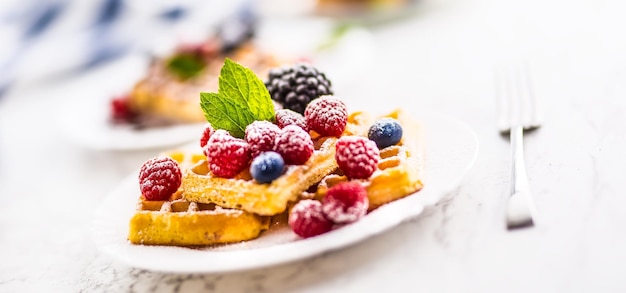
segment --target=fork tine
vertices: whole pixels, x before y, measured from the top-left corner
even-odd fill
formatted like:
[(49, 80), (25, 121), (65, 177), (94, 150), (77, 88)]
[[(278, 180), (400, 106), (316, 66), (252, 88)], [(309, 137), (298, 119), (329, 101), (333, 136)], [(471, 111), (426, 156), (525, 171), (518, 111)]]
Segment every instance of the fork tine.
[(519, 62), (513, 65), (500, 66), (495, 69), (496, 98), (497, 124), (498, 128), (502, 134), (507, 134), (514, 125), (523, 126), (525, 130), (531, 130), (539, 127), (542, 119), (540, 109), (540, 104), (534, 95), (528, 62)]
[(510, 96), (510, 91), (507, 73), (508, 71), (504, 67), (500, 66), (494, 69), (494, 77), (496, 89), (496, 106), (497, 122), (497, 126), (499, 130), (502, 134), (508, 133), (510, 129), (510, 122), (511, 117), (510, 106), (510, 101), (508, 97)]
[(525, 98), (524, 100), (528, 103), (527, 107), (524, 112), (526, 116), (522, 122), (525, 130), (530, 130), (535, 129), (539, 127), (541, 123), (541, 106), (539, 101), (536, 97), (534, 93), (532, 81), (530, 75), (530, 71), (529, 64), (526, 60), (521, 66), (521, 76), (520, 81), (524, 90)]

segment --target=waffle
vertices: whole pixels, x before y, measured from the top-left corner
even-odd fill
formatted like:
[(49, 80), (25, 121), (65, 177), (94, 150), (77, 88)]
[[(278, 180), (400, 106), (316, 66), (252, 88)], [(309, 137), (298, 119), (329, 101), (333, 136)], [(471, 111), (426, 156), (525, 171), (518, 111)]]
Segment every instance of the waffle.
[(134, 86), (129, 96), (129, 104), (131, 108), (139, 113), (142, 121), (146, 124), (193, 123), (207, 122), (200, 106), (200, 92), (216, 92), (218, 88), (218, 79), (224, 58), (228, 57), (239, 63), (245, 65), (262, 76), (266, 74), (269, 68), (279, 65), (274, 57), (262, 53), (251, 43), (244, 43), (231, 54), (227, 55), (219, 54), (210, 60), (207, 66), (199, 76), (185, 80), (181, 80), (168, 71), (165, 60), (155, 60), (151, 65), (146, 76)]
[[(140, 196), (136, 211), (130, 222), (130, 226), (128, 238), (130, 242), (135, 244), (191, 246), (238, 242), (253, 239), (259, 236), (261, 232), (269, 227), (270, 221), (269, 217), (263, 217), (243, 211), (223, 208), (212, 204), (197, 203), (183, 199), (184, 188), (181, 188), (166, 201), (149, 201)], [(204, 156), (200, 154), (192, 154), (181, 152), (173, 152), (168, 155), (178, 162), (184, 171)]]
[[(268, 184), (260, 184), (252, 180), (247, 170), (232, 179), (213, 177), (208, 169), (207, 162), (203, 160), (184, 175), (182, 184), (185, 191), (184, 197), (188, 200), (205, 203), (214, 203), (223, 207), (240, 209), (260, 215), (274, 215), (284, 212), (289, 202), (298, 200), (306, 190), (317, 184), (316, 198), (321, 198), (329, 187), (340, 182), (347, 181), (346, 177), (336, 172), (338, 167), (334, 158), (337, 138), (326, 137), (316, 140), (316, 149), (312, 157), (304, 166), (290, 166), (285, 175)], [(403, 112), (398, 110), (384, 116), (397, 119), (404, 128), (404, 136), (398, 145), (381, 150), (381, 160), (378, 165), (378, 170), (367, 180), (360, 180), (366, 187), (370, 202), (370, 211), (381, 205), (413, 193), (422, 189), (423, 152), (420, 125)], [(349, 116), (348, 123), (343, 135), (355, 135), (366, 136), (369, 128), (376, 119), (366, 112), (355, 112)]]
[(253, 180), (246, 169), (234, 178), (225, 178), (213, 177), (209, 171), (206, 161), (202, 161), (183, 175), (182, 186), (185, 191), (184, 198), (188, 200), (204, 203), (214, 203), (225, 208), (234, 208), (261, 215), (269, 216), (279, 214), (285, 211), (289, 202), (297, 200), (301, 193), (319, 182), (326, 176), (336, 170), (338, 167), (334, 158), (337, 138), (333, 137), (321, 137), (314, 140), (315, 150), (310, 159), (303, 165), (291, 165), (282, 176), (268, 184), (260, 184)]
[[(399, 144), (385, 148), (380, 151), (381, 159), (378, 164), (378, 168), (368, 180), (359, 180), (366, 188), (368, 195), (370, 211), (384, 204), (417, 192), (423, 187), (422, 179), (424, 162), (421, 126), (404, 112), (399, 109), (387, 115), (383, 116), (397, 119), (403, 127), (403, 137)], [(351, 127), (347, 130), (354, 135), (366, 136), (369, 127), (374, 121), (369, 114), (358, 112), (352, 114), (349, 118), (349, 123)], [(338, 173), (334, 173), (327, 176), (318, 184), (314, 197), (319, 199), (323, 198), (329, 188), (339, 183), (349, 181), (346, 177)]]

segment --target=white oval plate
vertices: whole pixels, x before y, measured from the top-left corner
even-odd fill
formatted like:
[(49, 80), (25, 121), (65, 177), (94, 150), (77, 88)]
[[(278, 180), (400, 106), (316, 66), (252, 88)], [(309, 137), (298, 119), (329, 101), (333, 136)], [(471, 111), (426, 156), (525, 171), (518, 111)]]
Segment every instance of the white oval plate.
[(130, 55), (86, 74), (59, 89), (56, 95), (64, 98), (63, 103), (56, 115), (60, 130), (70, 139), (76, 143), (91, 149), (104, 150), (133, 150), (169, 147), (184, 144), (199, 138), (202, 132), (204, 123), (186, 124), (149, 128), (138, 130), (129, 125), (114, 125), (109, 122), (109, 112), (110, 102), (113, 97), (128, 91), (143, 74), (147, 67), (148, 57), (139, 55)]
[(263, 267), (302, 259), (350, 245), (391, 228), (408, 219), (419, 215), (426, 206), (433, 205), (459, 185), (463, 177), (470, 169), (478, 153), (478, 142), (475, 134), (468, 126), (451, 118), (430, 112), (419, 113), (415, 115), (423, 125), (426, 150), (424, 188), (416, 193), (378, 208), (357, 222), (310, 239), (299, 239), (288, 227), (262, 234), (258, 239), (240, 243), (210, 248), (193, 248), (133, 245), (127, 241), (129, 221), (134, 212), (139, 191), (136, 174), (132, 174), (107, 196), (95, 214), (94, 229), (94, 240), (101, 250), (112, 257), (130, 266), (155, 271), (182, 273), (208, 273), (232, 271)]

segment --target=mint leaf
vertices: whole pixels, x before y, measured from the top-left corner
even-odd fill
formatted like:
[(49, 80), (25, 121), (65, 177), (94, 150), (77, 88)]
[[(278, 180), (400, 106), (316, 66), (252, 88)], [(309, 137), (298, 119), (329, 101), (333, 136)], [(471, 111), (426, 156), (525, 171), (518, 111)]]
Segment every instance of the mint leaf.
[(193, 77), (197, 75), (206, 67), (206, 63), (199, 57), (191, 54), (179, 54), (171, 57), (167, 62), (166, 66), (168, 70), (182, 80), (185, 80)]
[(275, 115), (274, 108), (270, 95), (263, 81), (259, 79), (253, 71), (227, 58), (226, 57), (224, 65), (221, 70), (219, 80), (219, 94), (240, 101), (244, 101), (248, 109), (257, 120), (273, 120)]
[(263, 82), (249, 69), (227, 58), (226, 58), (219, 77), (219, 86), (218, 93), (201, 93), (201, 106), (208, 122), (216, 129), (224, 129), (230, 132), (235, 137), (243, 138), (245, 133), (246, 126), (257, 120), (265, 120), (272, 121), (275, 116), (274, 107), (270, 95)]

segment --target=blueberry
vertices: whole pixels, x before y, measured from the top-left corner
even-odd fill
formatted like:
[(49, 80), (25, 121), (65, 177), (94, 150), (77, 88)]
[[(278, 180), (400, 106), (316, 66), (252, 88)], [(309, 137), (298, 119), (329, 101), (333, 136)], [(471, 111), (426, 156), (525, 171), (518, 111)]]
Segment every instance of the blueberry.
[(276, 152), (268, 151), (269, 152), (264, 152), (257, 156), (252, 162), (250, 168), (250, 172), (253, 178), (257, 181), (261, 183), (269, 183), (280, 176), (283, 172), (285, 167), (284, 161), (281, 155)]
[(395, 145), (401, 140), (403, 133), (402, 127), (396, 119), (390, 118), (384, 118), (375, 122), (370, 128), (368, 134), (368, 138), (376, 143), (377, 146), (380, 150), (389, 146)]

